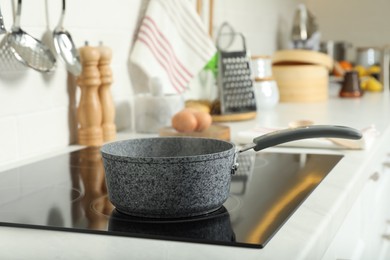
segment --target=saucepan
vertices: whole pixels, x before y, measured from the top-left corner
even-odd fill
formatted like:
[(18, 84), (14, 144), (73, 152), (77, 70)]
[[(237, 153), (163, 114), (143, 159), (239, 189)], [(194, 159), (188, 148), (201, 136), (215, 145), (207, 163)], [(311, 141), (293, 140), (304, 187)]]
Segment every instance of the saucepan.
[(106, 178), (109, 199), (119, 212), (138, 217), (161, 218), (178, 218), (191, 217), (210, 213), (220, 208), (228, 198), (232, 174), (238, 169), (237, 160), (238, 154), (251, 149), (257, 151), (283, 143), (301, 139), (324, 137), (331, 138), (360, 139), (363, 135), (357, 130), (346, 126), (324, 125), (312, 125), (272, 132), (255, 138), (252, 143), (238, 149), (233, 143), (221, 140), (208, 138), (180, 137), (163, 137), (132, 139), (113, 142), (103, 145), (101, 149)]

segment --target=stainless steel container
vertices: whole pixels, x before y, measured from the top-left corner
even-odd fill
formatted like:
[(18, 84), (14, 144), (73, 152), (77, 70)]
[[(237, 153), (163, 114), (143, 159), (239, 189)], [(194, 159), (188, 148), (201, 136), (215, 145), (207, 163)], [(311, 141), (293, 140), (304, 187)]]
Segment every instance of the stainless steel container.
[(339, 61), (348, 60), (348, 50), (353, 46), (350, 43), (342, 41), (327, 41), (325, 42), (321, 42), (320, 47), (320, 51), (327, 54), (332, 57), (335, 61)]
[(357, 48), (356, 59), (356, 64), (361, 65), (365, 67), (369, 67), (373, 65), (379, 65), (381, 62), (381, 58), (382, 52), (381, 48), (375, 47), (359, 47), (361, 48)]

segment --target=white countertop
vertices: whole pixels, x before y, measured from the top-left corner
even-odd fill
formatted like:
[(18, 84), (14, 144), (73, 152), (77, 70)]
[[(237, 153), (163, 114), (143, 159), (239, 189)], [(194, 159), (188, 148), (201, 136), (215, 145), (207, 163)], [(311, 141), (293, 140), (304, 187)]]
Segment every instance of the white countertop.
[[(269, 242), (264, 249), (256, 249), (178, 242), (99, 235), (5, 227), (0, 227), (0, 259), (164, 259), (310, 259), (317, 259), (322, 256), (353, 203), (356, 196), (361, 190), (369, 172), (370, 166), (376, 154), (387, 148), (383, 144), (384, 140), (390, 136), (390, 100), (387, 94), (379, 93), (367, 93), (360, 99), (341, 99), (332, 94), (328, 102), (312, 104), (293, 104), (281, 103), (275, 109), (259, 113), (257, 120), (234, 123), (230, 123), (233, 142), (238, 131), (252, 128), (257, 125), (266, 126), (287, 126), (289, 122), (304, 119), (312, 120), (319, 124), (332, 124), (349, 126), (360, 129), (374, 124), (380, 133), (374, 144), (369, 149), (357, 151), (274, 147), (269, 149), (276, 151), (289, 151), (345, 154), (343, 158), (309, 197)], [(79, 148), (75, 146), (59, 151), (55, 151), (49, 155), (43, 155), (18, 164), (23, 164), (49, 156), (67, 152)], [(121, 138), (132, 137), (132, 133), (125, 133)], [(18, 166), (14, 163), (7, 168)]]

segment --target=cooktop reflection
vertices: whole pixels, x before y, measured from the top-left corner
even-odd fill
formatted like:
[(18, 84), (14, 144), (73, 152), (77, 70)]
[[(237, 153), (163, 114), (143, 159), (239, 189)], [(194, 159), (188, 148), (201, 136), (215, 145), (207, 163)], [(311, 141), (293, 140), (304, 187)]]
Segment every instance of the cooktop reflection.
[(219, 210), (206, 215), (183, 219), (151, 219), (128, 216), (116, 210), (109, 200), (105, 183), (104, 170), (99, 148), (86, 148), (81, 150), (51, 158), (0, 173), (0, 225), (6, 226), (89, 233), (156, 239), (259, 248), (264, 246), (340, 160), (341, 155), (284, 153), (248, 152), (241, 154), (238, 160), (240, 164), (239, 169), (232, 179), (229, 198)]

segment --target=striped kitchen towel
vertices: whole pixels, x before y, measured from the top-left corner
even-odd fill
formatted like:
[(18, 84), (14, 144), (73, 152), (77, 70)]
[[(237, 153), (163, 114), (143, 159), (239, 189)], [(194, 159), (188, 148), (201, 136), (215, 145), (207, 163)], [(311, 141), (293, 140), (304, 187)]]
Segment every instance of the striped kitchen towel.
[[(215, 46), (203, 25), (195, 9), (188, 0), (150, 0), (144, 17), (140, 25), (139, 30), (130, 57), (130, 61), (132, 65), (136, 65), (146, 75), (145, 80), (149, 80), (153, 78), (159, 78), (162, 84), (164, 94), (172, 94), (181, 93), (186, 90), (189, 83), (203, 68), (216, 52)], [(148, 86), (148, 82), (144, 82), (142, 86)]]

